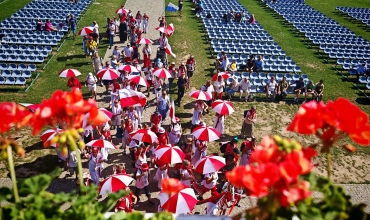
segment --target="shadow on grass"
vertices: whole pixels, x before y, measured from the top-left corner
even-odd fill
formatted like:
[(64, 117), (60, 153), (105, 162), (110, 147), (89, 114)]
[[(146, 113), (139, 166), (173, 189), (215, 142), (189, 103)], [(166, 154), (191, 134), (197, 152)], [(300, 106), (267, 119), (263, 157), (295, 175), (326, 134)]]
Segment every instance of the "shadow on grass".
[(35, 143), (32, 145), (25, 148), (25, 152), (28, 153), (32, 152), (30, 151), (39, 150), (43, 150), (44, 148), (42, 142), (39, 142)]
[(34, 162), (26, 163), (22, 164), (15, 167), (16, 174), (17, 178), (26, 178), (31, 177), (35, 175), (42, 174), (50, 173), (51, 172), (58, 166), (62, 168), (63, 168), (64, 164), (64, 161), (59, 163), (58, 161), (58, 157), (55, 155), (47, 155), (40, 157), (33, 161)]
[[(355, 100), (356, 102), (357, 103), (363, 105), (370, 105), (370, 99), (365, 97), (360, 97)], [(363, 95), (362, 93), (361, 95)]]
[(77, 54), (75, 55), (68, 56), (62, 57), (58, 57), (56, 60), (60, 62), (65, 62), (69, 60), (77, 59), (78, 58), (83, 59), (81, 58), (86, 58), (85, 55), (81, 54)]
[(65, 66), (76, 67), (80, 67), (88, 65), (90, 62), (81, 62), (77, 63), (70, 63), (65, 65)]

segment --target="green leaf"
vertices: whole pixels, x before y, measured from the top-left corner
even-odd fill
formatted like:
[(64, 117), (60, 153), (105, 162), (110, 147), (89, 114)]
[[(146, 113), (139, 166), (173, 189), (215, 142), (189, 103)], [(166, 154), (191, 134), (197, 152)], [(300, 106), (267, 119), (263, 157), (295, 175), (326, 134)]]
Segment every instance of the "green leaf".
[(116, 213), (109, 217), (111, 218), (108, 219), (113, 220), (119, 220), (126, 219), (126, 215), (128, 215), (124, 212), (118, 212)]
[(144, 216), (141, 212), (135, 212), (131, 213), (128, 213), (126, 217), (126, 220), (143, 220), (145, 219)]
[(0, 190), (0, 202), (6, 200), (4, 201), (8, 201), (9, 203), (9, 201), (12, 196), (12, 190), (6, 187), (1, 187)]
[(56, 168), (52, 173), (48, 174), (43, 174), (32, 177), (18, 182), (19, 195), (24, 197), (29, 195), (30, 194), (36, 195), (43, 191), (47, 190), (46, 189), (50, 184), (52, 180), (53, 179), (57, 176), (58, 176), (60, 172), (60, 168)]
[(158, 212), (154, 214), (150, 219), (151, 220), (170, 220), (174, 219), (172, 213), (166, 212)]

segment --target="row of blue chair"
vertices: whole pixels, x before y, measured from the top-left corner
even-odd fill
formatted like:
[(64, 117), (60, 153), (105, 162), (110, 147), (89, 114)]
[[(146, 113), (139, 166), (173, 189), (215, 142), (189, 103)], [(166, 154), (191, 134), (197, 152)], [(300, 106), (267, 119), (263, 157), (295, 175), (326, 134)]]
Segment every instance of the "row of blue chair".
[(25, 85), (26, 83), (26, 79), (23, 77), (13, 78), (15, 77), (9, 77), (3, 78), (5, 77), (0, 76), (0, 85)]
[(337, 5), (336, 10), (338, 10), (357, 20), (359, 20), (363, 23), (369, 26), (370, 26), (370, 9), (368, 8), (362, 8), (344, 7), (338, 6)]
[(23, 39), (13, 38), (4, 37), (1, 42), (7, 44), (15, 44), (32, 45), (49, 45), (54, 46), (58, 45), (58, 40), (47, 40), (33, 39), (21, 38)]
[(0, 72), (0, 76), (5, 77), (12, 77), (16, 78), (21, 77), (28, 79), (29, 78), (32, 76), (32, 72), (28, 70), (20, 71), (22, 70), (12, 70), (14, 71), (7, 70), (3, 70), (1, 71)]
[(21, 56), (21, 55), (28, 56), (40, 56), (47, 57), (48, 55), (48, 51), (35, 51), (37, 50), (32, 51), (24, 50), (25, 51), (19, 50), (6, 50), (0, 49), (0, 56), (6, 55), (6, 56), (10, 55)]
[(0, 63), (0, 71), (9, 70), (11, 71), (16, 70), (25, 71), (29, 71), (33, 72), (37, 70), (37, 68), (35, 64), (31, 64), (25, 65), (27, 64), (22, 64), (8, 63), (10, 64), (4, 63)]
[(25, 36), (32, 36), (30, 35), (40, 36), (42, 35), (46, 37), (47, 36), (56, 36), (63, 37), (64, 35), (64, 33), (62, 32), (51, 32), (43, 31), (25, 30), (14, 30), (4, 29), (0, 29), (0, 33), (7, 34), (5, 35), (10, 35)]
[(10, 49), (11, 50), (22, 50), (22, 51), (26, 50), (31, 52), (34, 51), (39, 51), (39, 52), (43, 51), (50, 52), (52, 51), (52, 47), (50, 46), (45, 46), (37, 45), (39, 46), (31, 45), (26, 45), (8, 44), (1, 44), (0, 49), (6, 50)]
[[(0, 29), (11, 30), (36, 30), (36, 24), (31, 24), (27, 25), (21, 24), (10, 25), (8, 24), (0, 24)], [(68, 31), (68, 27), (66, 25), (62, 26), (59, 25), (61, 24), (54, 24), (56, 23), (52, 24), (54, 28), (61, 32), (66, 32)]]
[(35, 56), (29, 55), (31, 56), (17, 55), (19, 56), (13, 55), (0, 55), (0, 62), (12, 62), (29, 63), (43, 63), (44, 61), (44, 57), (42, 56)]

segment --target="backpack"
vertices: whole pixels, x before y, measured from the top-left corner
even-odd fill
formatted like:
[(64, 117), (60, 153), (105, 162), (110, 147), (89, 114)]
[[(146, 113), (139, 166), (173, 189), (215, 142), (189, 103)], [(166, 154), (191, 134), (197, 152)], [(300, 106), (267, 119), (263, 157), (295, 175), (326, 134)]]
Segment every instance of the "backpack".
[(228, 142), (226, 143), (222, 145), (221, 144), (220, 151), (221, 153), (225, 153), (226, 151), (227, 145), (231, 142)]
[(244, 118), (245, 118), (247, 114), (249, 111), (250, 110), (245, 110), (244, 113)]

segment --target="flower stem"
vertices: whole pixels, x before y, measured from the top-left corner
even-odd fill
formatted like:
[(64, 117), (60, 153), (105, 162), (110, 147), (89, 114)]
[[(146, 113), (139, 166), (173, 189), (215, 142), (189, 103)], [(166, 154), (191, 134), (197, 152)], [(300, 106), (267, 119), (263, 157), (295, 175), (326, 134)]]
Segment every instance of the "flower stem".
[(7, 153), (9, 169), (10, 174), (12, 182), (13, 190), (15, 201), (16, 203), (20, 202), (20, 198), (19, 197), (17, 185), (15, 173), (13, 158), (12, 153), (12, 148), (9, 144), (7, 147)]
[(327, 177), (330, 182), (331, 168), (331, 159), (330, 150), (326, 153), (327, 171)]
[(80, 187), (81, 189), (83, 186), (83, 182), (82, 169), (82, 165), (81, 158), (80, 154), (78, 150), (79, 149), (76, 144), (76, 140), (70, 135), (67, 136), (68, 140), (68, 141), (72, 149), (73, 150), (75, 151), (77, 159), (78, 172), (78, 176)]

